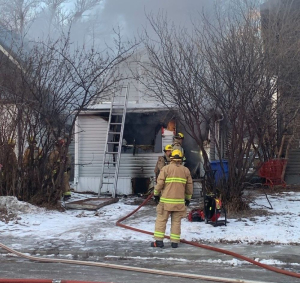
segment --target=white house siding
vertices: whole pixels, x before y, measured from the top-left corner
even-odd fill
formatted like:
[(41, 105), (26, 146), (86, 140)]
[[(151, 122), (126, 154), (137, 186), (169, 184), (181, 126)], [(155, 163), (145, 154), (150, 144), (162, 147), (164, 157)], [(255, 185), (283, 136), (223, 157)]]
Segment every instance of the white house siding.
[(102, 118), (98, 116), (92, 115), (85, 116), (79, 116), (77, 121), (78, 125), (78, 156), (76, 159), (76, 166), (78, 166), (78, 175), (76, 187), (76, 191), (81, 192), (98, 192), (102, 162), (104, 147), (106, 139), (107, 121)]
[(163, 151), (165, 146), (171, 144), (172, 146), (173, 142), (173, 132), (165, 129), (164, 132), (162, 139), (162, 151)]
[(102, 162), (104, 147), (106, 139), (107, 125), (107, 121), (102, 118), (98, 116), (80, 116), (79, 119), (79, 142), (80, 146), (79, 155), (80, 172), (80, 176), (85, 177), (93, 177), (98, 176), (101, 171)]

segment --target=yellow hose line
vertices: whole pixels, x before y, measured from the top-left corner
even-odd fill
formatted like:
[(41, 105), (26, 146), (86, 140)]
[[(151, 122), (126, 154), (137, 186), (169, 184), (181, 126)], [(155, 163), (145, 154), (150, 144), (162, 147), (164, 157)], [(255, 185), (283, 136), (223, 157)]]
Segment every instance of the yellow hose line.
[(84, 261), (73, 260), (59, 259), (51, 259), (39, 257), (30, 256), (14, 250), (1, 243), (0, 242), (0, 247), (9, 252), (16, 255), (33, 261), (53, 263), (78, 264), (79, 265), (94, 266), (108, 268), (123, 270), (138, 272), (148, 273), (158, 275), (171, 276), (176, 277), (180, 277), (192, 279), (199, 279), (216, 282), (235, 283), (273, 283), (271, 282), (267, 282), (247, 280), (236, 279), (228, 278), (224, 278), (209, 276), (193, 274), (174, 272), (158, 270), (143, 268), (119, 265), (102, 263), (98, 262)]

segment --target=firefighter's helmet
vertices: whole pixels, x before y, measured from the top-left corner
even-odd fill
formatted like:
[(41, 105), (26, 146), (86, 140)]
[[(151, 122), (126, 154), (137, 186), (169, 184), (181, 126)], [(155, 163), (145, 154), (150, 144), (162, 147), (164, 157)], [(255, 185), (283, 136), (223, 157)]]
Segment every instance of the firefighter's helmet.
[(63, 146), (65, 144), (65, 140), (63, 139), (58, 139), (55, 144), (57, 146)]
[(183, 155), (181, 151), (178, 149), (174, 149), (176, 150), (173, 150), (170, 158), (173, 160), (182, 160)]
[(168, 151), (172, 151), (173, 147), (172, 149), (172, 145), (169, 144), (165, 146), (164, 151), (164, 152)]
[(174, 136), (174, 138), (179, 139), (184, 139), (184, 135), (182, 133), (178, 133), (178, 134)]

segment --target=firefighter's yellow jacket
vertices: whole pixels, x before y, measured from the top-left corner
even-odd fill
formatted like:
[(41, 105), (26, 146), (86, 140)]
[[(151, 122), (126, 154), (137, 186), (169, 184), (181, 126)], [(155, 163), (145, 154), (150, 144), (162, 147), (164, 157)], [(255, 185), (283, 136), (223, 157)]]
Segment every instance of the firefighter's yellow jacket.
[(190, 200), (192, 196), (193, 192), (193, 184), (191, 175), (189, 169), (178, 163), (172, 160), (169, 165), (164, 166), (161, 170), (157, 180), (157, 185), (155, 186), (154, 193), (155, 197), (160, 195), (160, 203), (163, 203), (164, 207), (164, 210), (171, 211), (185, 211), (185, 199)]
[(49, 155), (49, 162), (50, 170), (54, 170), (56, 174), (60, 168), (60, 164), (63, 163), (65, 164), (63, 169), (67, 171), (70, 171), (68, 170), (70, 167), (70, 157), (67, 153), (65, 157), (64, 154), (63, 149), (56, 147)]
[(171, 160), (170, 157), (165, 154), (163, 155), (165, 156), (160, 156), (157, 161), (156, 166), (154, 170), (156, 177), (157, 178), (159, 174), (160, 171), (164, 166), (169, 164)]
[(25, 167), (29, 166), (37, 166), (39, 161), (42, 157), (42, 153), (43, 154), (41, 149), (37, 147), (29, 146), (28, 146), (25, 151), (23, 158), (23, 163)]

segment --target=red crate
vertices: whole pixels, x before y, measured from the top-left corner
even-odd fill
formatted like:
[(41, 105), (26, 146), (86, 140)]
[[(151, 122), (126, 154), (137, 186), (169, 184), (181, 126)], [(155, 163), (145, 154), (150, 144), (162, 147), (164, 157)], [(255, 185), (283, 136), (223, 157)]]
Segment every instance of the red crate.
[(273, 187), (275, 185), (281, 185), (285, 187), (286, 185), (285, 181), (283, 179), (282, 174), (287, 162), (287, 159), (271, 159), (271, 160), (264, 162), (258, 172), (259, 176), (266, 179), (265, 183), (263, 184), (265, 185)]

